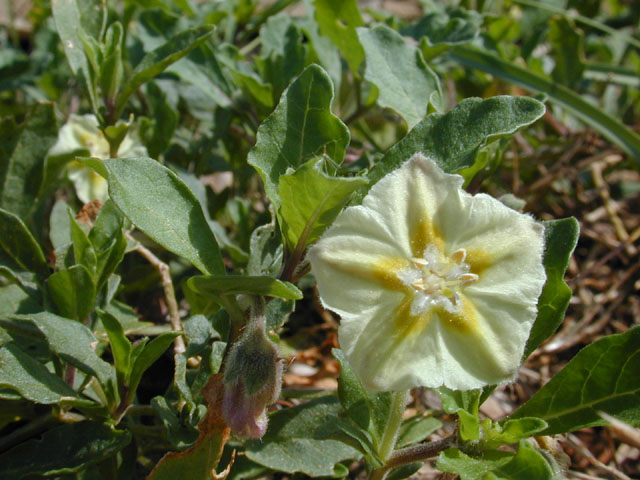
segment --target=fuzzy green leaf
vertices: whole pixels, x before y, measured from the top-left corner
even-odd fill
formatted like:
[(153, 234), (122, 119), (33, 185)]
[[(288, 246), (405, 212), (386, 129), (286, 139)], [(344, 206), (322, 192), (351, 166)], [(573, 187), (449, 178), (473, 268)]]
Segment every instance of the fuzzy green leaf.
[(607, 424), (597, 412), (603, 411), (635, 426), (640, 426), (640, 370), (637, 365), (640, 360), (640, 327), (635, 327), (624, 333), (605, 337), (582, 349), (573, 359), (524, 405), (509, 418), (538, 417), (546, 421), (549, 426), (541, 433), (547, 435), (567, 432), (590, 426)]
[(81, 265), (75, 265), (67, 269), (60, 269), (49, 277), (47, 283), (50, 295), (61, 314), (65, 317), (75, 319), (83, 322), (93, 309), (96, 292), (96, 287), (91, 274), (85, 266)]
[(85, 421), (78, 423), (73, 423), (60, 425), (44, 433), (41, 438), (29, 440), (0, 455), (0, 476), (5, 480), (20, 480), (26, 476), (40, 475), (50, 477), (77, 472), (112, 456), (131, 442), (132, 434), (128, 431), (117, 431), (101, 423)]
[(563, 279), (564, 275), (569, 263), (569, 259), (577, 243), (579, 232), (579, 225), (575, 217), (544, 222), (545, 232), (545, 248), (543, 261), (547, 277), (544, 287), (538, 302), (538, 314), (529, 336), (523, 357), (525, 359), (547, 338), (553, 334), (563, 320), (572, 292)]
[(109, 192), (111, 198), (127, 217), (143, 232), (170, 251), (186, 259), (204, 273), (217, 274), (224, 274), (225, 270), (218, 245), (205, 217), (201, 206), (195, 196), (177, 175), (156, 161), (147, 157), (110, 159), (104, 163), (108, 172)]
[(278, 211), (281, 203), (278, 191), (279, 178), (290, 167), (296, 168), (310, 158), (324, 153), (337, 164), (341, 164), (350, 136), (348, 128), (331, 111), (331, 104), (333, 97), (333, 88), (330, 79), (325, 71), (317, 65), (311, 65), (285, 90), (276, 109), (262, 124), (258, 130), (257, 143), (249, 153), (248, 163), (254, 166), (263, 179), (266, 193), (270, 200)]
[(32, 107), (24, 123), (18, 127), (11, 118), (0, 122), (0, 207), (17, 215), (24, 218), (31, 212), (37, 199), (43, 174), (44, 160), (48, 150), (56, 140), (58, 131), (58, 123), (52, 103), (41, 103)]
[(11, 320), (32, 322), (44, 336), (52, 351), (65, 361), (75, 366), (79, 369), (97, 378), (103, 387), (108, 389), (115, 387), (115, 377), (113, 367), (98, 356), (93, 348), (97, 342), (96, 338), (86, 326), (79, 322), (58, 316), (48, 312), (41, 312), (36, 314), (18, 315), (9, 316)]
[(281, 281), (275, 278), (268, 276), (256, 276), (229, 275), (225, 276), (196, 276), (189, 279), (188, 286), (200, 294), (219, 295), (252, 294), (295, 300), (303, 298), (302, 292), (292, 283)]
[(513, 133), (523, 126), (531, 124), (544, 114), (545, 108), (542, 103), (532, 98), (507, 96), (498, 96), (487, 99), (469, 98), (464, 100), (446, 114), (432, 113), (419, 123), (400, 141), (386, 152), (384, 156), (374, 167), (369, 174), (370, 184), (358, 190), (354, 196), (352, 203), (359, 203), (373, 185), (387, 174), (399, 167), (415, 153), (421, 152), (426, 156), (432, 158), (448, 173), (453, 173), (472, 165), (476, 152), (489, 142), (499, 137)]
[(378, 25), (372, 28), (358, 28), (358, 35), (365, 52), (366, 58), (365, 79), (377, 87), (379, 93), (377, 102), (380, 106), (393, 109), (405, 120), (410, 129), (420, 122), (427, 113), (428, 106), (432, 105), (438, 111), (442, 110), (441, 96), (438, 78), (425, 62), (421, 52), (415, 47), (406, 43), (402, 36), (390, 28), (384, 25)]
[(364, 58), (364, 51), (359, 42), (356, 28), (364, 24), (358, 8), (358, 2), (355, 0), (316, 0), (312, 3), (315, 9), (315, 18), (321, 35), (330, 39), (338, 48), (346, 60), (352, 72), (357, 75), (358, 69)]
[(118, 96), (117, 107), (117, 112), (121, 114), (129, 97), (142, 85), (164, 71), (167, 67), (186, 55), (208, 39), (213, 34), (214, 26), (200, 26), (179, 33), (172, 37), (165, 43), (147, 54), (135, 68), (130, 77), (126, 81), (123, 89)]
[(360, 427), (370, 433), (376, 443), (381, 439), (388, 421), (388, 417), (391, 412), (392, 394), (389, 392), (371, 393), (364, 387), (347, 362), (342, 351), (334, 348), (332, 352), (340, 365), (340, 375), (338, 383), (338, 396), (343, 408)]
[(80, 399), (75, 392), (61, 379), (52, 373), (41, 363), (12, 343), (7, 343), (0, 348), (0, 389), (7, 388), (16, 392), (25, 399), (41, 404), (57, 404), (62, 403), (81, 406), (92, 405), (90, 401)]
[(369, 182), (365, 177), (353, 177), (349, 178), (328, 176), (317, 168), (317, 162), (313, 160), (293, 171), (280, 176), (278, 192), (281, 202), (281, 207), (278, 212), (278, 217), (284, 239), (291, 250), (297, 247), (301, 249), (317, 240), (330, 225), (348, 201), (353, 191)]
[(20, 218), (14, 214), (0, 208), (0, 247), (11, 259), (19, 269), (31, 271), (43, 276), (48, 275), (48, 266), (42, 250), (31, 233)]
[(313, 477), (326, 476), (334, 476), (336, 472), (335, 465), (342, 460), (358, 458), (362, 455), (353, 448), (337, 440), (322, 438), (322, 424), (329, 425), (336, 422), (342, 407), (333, 395), (312, 400), (304, 404), (281, 410), (271, 415), (267, 434), (260, 440), (251, 440), (246, 443), (246, 456), (252, 461), (278, 471), (290, 473), (300, 472)]

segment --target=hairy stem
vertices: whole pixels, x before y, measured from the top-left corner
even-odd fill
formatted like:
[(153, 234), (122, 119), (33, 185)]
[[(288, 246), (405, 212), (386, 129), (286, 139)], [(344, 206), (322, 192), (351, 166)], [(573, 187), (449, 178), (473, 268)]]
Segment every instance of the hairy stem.
[[(391, 409), (385, 430), (377, 450), (379, 457), (386, 463), (392, 455), (397, 439), (400, 427), (402, 423), (403, 416), (410, 391), (407, 390), (403, 391), (398, 391), (393, 393)], [(369, 480), (379, 480), (383, 479), (388, 469), (385, 464), (382, 468), (373, 470), (369, 476)]]

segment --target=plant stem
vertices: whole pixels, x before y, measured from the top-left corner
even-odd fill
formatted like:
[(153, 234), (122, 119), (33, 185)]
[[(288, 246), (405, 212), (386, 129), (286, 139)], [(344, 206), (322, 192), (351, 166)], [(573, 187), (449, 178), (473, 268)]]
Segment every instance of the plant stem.
[[(164, 292), (172, 330), (182, 332), (183, 330), (174, 289), (170, 273), (169, 266), (158, 258), (149, 250), (137, 241), (136, 251), (139, 253), (157, 269), (161, 277)], [(174, 353), (181, 354), (185, 352), (186, 348), (183, 336), (179, 336), (174, 339)], [(127, 231), (126, 236), (129, 240), (136, 241)]]
[(442, 451), (452, 447), (456, 445), (457, 439), (457, 435), (452, 435), (443, 439), (418, 445), (395, 451), (387, 461), (384, 468), (387, 469), (431, 458)]
[[(377, 450), (378, 456), (386, 463), (392, 455), (395, 446), (405, 410), (407, 401), (410, 391), (407, 390), (403, 391), (398, 391), (393, 393), (392, 400), (391, 409), (385, 430)], [(368, 480), (379, 480), (383, 479), (387, 470), (386, 464), (383, 468), (372, 470)]]

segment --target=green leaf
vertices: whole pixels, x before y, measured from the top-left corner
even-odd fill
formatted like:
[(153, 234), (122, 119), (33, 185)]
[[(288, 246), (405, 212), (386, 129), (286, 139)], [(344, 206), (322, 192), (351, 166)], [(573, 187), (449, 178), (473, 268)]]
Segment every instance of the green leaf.
[(196, 197), (176, 174), (152, 159), (145, 157), (111, 159), (103, 163), (108, 171), (109, 193), (111, 198), (127, 217), (142, 231), (168, 250), (188, 260), (202, 272), (221, 275), (226, 272), (217, 243)]
[(436, 161), (447, 173), (453, 173), (473, 164), (476, 152), (486, 144), (502, 136), (513, 133), (523, 126), (531, 124), (543, 115), (545, 111), (544, 105), (535, 99), (526, 97), (498, 96), (487, 99), (469, 98), (464, 100), (446, 114), (432, 113), (415, 126), (402, 140), (388, 150), (384, 156), (374, 167), (369, 174), (370, 184), (358, 190), (351, 203), (360, 203), (372, 185), (400, 166), (414, 154), (420, 152)]
[(640, 426), (640, 370), (637, 366), (640, 359), (640, 327), (635, 327), (622, 334), (612, 335), (603, 338), (582, 349), (574, 358), (524, 405), (508, 418), (538, 417), (546, 421), (549, 426), (541, 433), (545, 435), (567, 432), (590, 426), (607, 424), (597, 413), (603, 411), (635, 426)]
[(131, 356), (132, 346), (125, 334), (123, 327), (116, 317), (109, 313), (104, 311), (98, 310), (97, 312), (108, 337), (111, 348), (111, 353), (113, 357), (116, 371), (121, 384), (126, 384), (130, 377), (132, 360)]
[(452, 390), (443, 386), (436, 389), (436, 391), (441, 398), (443, 410), (447, 413), (452, 414), (456, 413), (461, 409), (466, 411), (477, 417), (478, 416), (479, 402), (480, 397), (482, 394), (482, 390), (478, 389), (465, 391)]
[(509, 462), (495, 468), (492, 472), (496, 480), (553, 480), (558, 478), (557, 474), (562, 473), (554, 470), (543, 454), (524, 441), (520, 442), (519, 448), (517, 453)]
[(562, 322), (572, 294), (571, 289), (563, 280), (564, 274), (568, 266), (570, 257), (577, 243), (579, 232), (579, 224), (574, 217), (543, 222), (545, 229), (545, 248), (543, 261), (547, 278), (538, 302), (538, 314), (529, 336), (523, 357), (525, 359), (546, 339), (553, 334)]
[(478, 416), (468, 412), (463, 409), (458, 409), (457, 411), (459, 426), (459, 436), (464, 441), (472, 441), (480, 439), (480, 428)]
[(115, 205), (112, 200), (108, 199), (100, 210), (93, 227), (89, 233), (89, 239), (95, 251), (97, 259), (97, 288), (98, 290), (103, 286), (122, 260), (127, 246), (127, 242), (122, 230), (124, 218), (123, 215)]
[(356, 0), (316, 0), (312, 3), (315, 9), (315, 18), (321, 35), (330, 39), (338, 48), (346, 60), (352, 72), (357, 75), (358, 69), (364, 58), (364, 51), (358, 40), (356, 28), (364, 24), (358, 8), (358, 4)]
[(25, 399), (41, 404), (57, 404), (64, 403), (70, 405), (87, 406), (93, 403), (89, 401), (80, 399), (75, 392), (61, 379), (52, 373), (41, 363), (12, 343), (7, 343), (0, 348), (0, 388), (8, 388), (16, 392)]
[(328, 228), (348, 201), (353, 191), (369, 182), (365, 177), (346, 178), (342, 177), (332, 177), (319, 170), (317, 161), (313, 160), (303, 165), (296, 170), (282, 175), (279, 181), (278, 192), (281, 202), (281, 207), (278, 212), (279, 223), (281, 227), (283, 236), (290, 250), (297, 249), (301, 251), (320, 237), (324, 231)]
[(358, 36), (365, 51), (366, 63), (364, 78), (377, 87), (379, 93), (377, 102), (380, 106), (393, 109), (405, 120), (410, 129), (420, 122), (427, 113), (428, 106), (432, 105), (438, 111), (442, 110), (441, 94), (438, 79), (434, 72), (427, 66), (421, 52), (415, 47), (406, 43), (402, 36), (390, 28), (384, 25), (378, 25), (370, 29), (362, 27), (358, 29)]
[(359, 458), (361, 454), (353, 448), (339, 441), (325, 438), (321, 435), (322, 423), (329, 425), (337, 421), (341, 406), (335, 397), (329, 396), (312, 400), (304, 404), (278, 411), (271, 415), (269, 427), (262, 440), (249, 440), (246, 444), (246, 456), (252, 461), (278, 471), (290, 473), (300, 472), (313, 477), (324, 476), (334, 476), (336, 472), (335, 465), (343, 460)]
[(75, 260), (76, 263), (85, 266), (90, 273), (94, 276), (96, 272), (97, 261), (96, 254), (92, 244), (89, 240), (89, 237), (75, 219), (70, 209), (68, 211), (70, 226), (70, 231)]
[(552, 55), (555, 61), (555, 65), (551, 73), (551, 75), (554, 81), (570, 88), (576, 88), (581, 80), (585, 68), (584, 63), (584, 58), (583, 35), (577, 31), (570, 21), (565, 16), (558, 16), (552, 18), (549, 23), (549, 40), (553, 48)]
[(146, 86), (147, 93), (146, 98), (150, 108), (150, 115), (153, 120), (149, 122), (150, 124), (143, 134), (148, 153), (151, 158), (158, 158), (158, 156), (166, 151), (170, 144), (174, 132), (178, 124), (179, 116), (176, 110), (168, 103), (166, 93), (153, 82), (149, 82)]
[(534, 417), (525, 417), (517, 419), (510, 419), (495, 425), (486, 433), (483, 441), (490, 444), (495, 443), (496, 448), (505, 444), (512, 444), (531, 437), (547, 428), (548, 424), (542, 419)]
[(34, 272), (41, 276), (46, 276), (49, 270), (42, 250), (31, 233), (20, 218), (14, 214), (0, 208), (0, 246), (18, 267), (25, 270)]
[(13, 320), (26, 321), (33, 323), (44, 336), (52, 351), (65, 361), (75, 366), (79, 369), (97, 378), (100, 383), (105, 389), (115, 391), (115, 377), (113, 367), (98, 356), (94, 349), (97, 340), (91, 331), (81, 323), (46, 312), (36, 314), (20, 315), (15, 315), (8, 317)]
[(202, 294), (219, 295), (224, 295), (247, 294), (269, 296), (280, 298), (296, 300), (303, 297), (302, 292), (292, 283), (281, 281), (275, 278), (268, 276), (258, 276), (228, 275), (226, 276), (196, 276), (189, 279), (188, 284), (190, 288)]
[(123, 110), (129, 97), (142, 85), (162, 72), (170, 65), (186, 55), (212, 36), (214, 26), (200, 26), (181, 32), (170, 38), (167, 42), (145, 55), (138, 65), (135, 68), (130, 77), (125, 82), (125, 86), (118, 96), (116, 111), (118, 118)]
[(293, 23), (290, 15), (284, 13), (274, 17), (270, 17), (260, 30), (260, 37), (262, 41), (262, 47), (261, 56), (256, 61), (262, 73), (263, 78), (273, 86), (273, 95), (277, 99), (295, 76), (299, 75), (305, 66), (306, 49), (301, 30)]
[(80, 321), (84, 321), (93, 309), (96, 292), (96, 287), (91, 274), (84, 265), (75, 265), (67, 269), (62, 269), (51, 275), (47, 281), (48, 288), (50, 295), (62, 316)]
[(131, 432), (114, 430), (106, 425), (95, 422), (84, 421), (84, 422), (64, 424), (51, 429), (43, 434), (41, 438), (29, 440), (0, 455), (0, 476), (5, 480), (21, 480), (24, 476), (41, 475), (48, 477), (77, 472), (89, 466), (100, 462), (112, 456), (131, 442), (132, 437)]
[(506, 451), (490, 450), (483, 451), (483, 459), (474, 458), (466, 454), (455, 448), (452, 448), (440, 453), (435, 467), (446, 473), (451, 473), (459, 475), (461, 480), (485, 480), (487, 474), (496, 468), (512, 459), (514, 455)]
[(143, 374), (167, 349), (172, 343), (174, 338), (182, 334), (182, 332), (171, 331), (160, 335), (147, 344), (146, 344), (139, 354), (135, 355), (135, 351), (132, 355), (133, 364), (129, 380), (129, 401), (133, 400), (136, 391)]
[(51, 5), (52, 12), (56, 27), (62, 43), (66, 57), (73, 73), (78, 76), (81, 72), (85, 80), (93, 110), (97, 112), (97, 105), (96, 92), (92, 84), (91, 79), (92, 74), (85, 53), (82, 37), (88, 36), (83, 27), (83, 21), (86, 21), (86, 14), (84, 19), (75, 0), (52, 0)]
[(58, 130), (58, 123), (52, 103), (41, 103), (35, 105), (29, 112), (25, 122), (19, 126), (15, 125), (12, 119), (6, 119), (0, 122), (0, 208), (4, 209), (24, 218), (31, 212), (37, 199), (43, 174), (44, 160), (48, 150), (56, 141)]
[(340, 364), (340, 376), (338, 380), (338, 395), (341, 405), (358, 426), (370, 433), (376, 446), (382, 437), (388, 422), (388, 418), (391, 412), (392, 393), (388, 392), (374, 393), (369, 392), (362, 384), (347, 362), (342, 351), (335, 348), (331, 351)]
[(424, 441), (428, 436), (442, 426), (442, 422), (434, 417), (426, 417), (421, 415), (417, 415), (404, 421), (399, 431), (398, 438), (396, 444), (396, 448), (400, 448), (408, 446), (412, 444)]
[(542, 93), (548, 96), (549, 100), (557, 104), (571, 113), (596, 130), (640, 163), (640, 136), (615, 118), (607, 114), (599, 107), (591, 104), (577, 93), (546, 78), (519, 67), (496, 56), (471, 47), (459, 46), (452, 49), (452, 58), (464, 66), (482, 71), (534, 93)]
[(250, 254), (247, 266), (247, 274), (255, 276), (264, 275), (277, 276), (281, 268), (283, 259), (283, 246), (280, 238), (273, 223), (270, 223), (256, 228), (251, 234), (250, 243)]
[(429, 47), (444, 45), (448, 46), (463, 43), (470, 43), (478, 36), (483, 19), (482, 15), (475, 11), (469, 11), (462, 8), (454, 8), (430, 13), (419, 19), (416, 23), (405, 28), (400, 32), (404, 35), (409, 36), (418, 41), (423, 39)]
[(284, 92), (276, 109), (258, 128), (257, 143), (248, 154), (248, 163), (254, 166), (263, 179), (267, 196), (277, 211), (281, 204), (278, 189), (279, 178), (290, 167), (296, 168), (307, 160), (323, 153), (329, 157), (337, 164), (341, 163), (350, 138), (349, 130), (331, 111), (331, 104), (333, 97), (333, 88), (330, 79), (325, 71), (317, 65), (310, 65)]

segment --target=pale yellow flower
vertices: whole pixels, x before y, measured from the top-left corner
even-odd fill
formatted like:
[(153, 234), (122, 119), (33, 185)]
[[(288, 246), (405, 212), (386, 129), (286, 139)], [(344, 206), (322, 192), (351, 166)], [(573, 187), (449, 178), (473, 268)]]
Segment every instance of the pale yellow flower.
[(486, 194), (470, 195), (462, 189), (463, 177), (444, 173), (434, 161), (418, 154), (373, 186), (361, 205), (345, 209), (308, 254), (323, 304), (340, 315), (339, 341), (347, 359), (366, 387), (374, 391), (402, 390), (420, 386), (466, 390), (512, 380), (519, 366), (526, 341), (537, 312), (537, 301), (546, 278), (542, 261), (543, 247), (543, 227), (529, 216), (514, 211)]
[[(102, 159), (109, 159), (109, 144), (99, 128), (98, 121), (93, 114), (85, 115), (71, 115), (66, 124), (60, 129), (57, 142), (48, 153), (49, 157), (76, 156), (89, 156)], [(92, 169), (85, 166), (79, 162), (73, 160), (68, 163), (67, 170), (67, 175), (74, 185), (78, 197), (82, 202), (87, 203), (96, 199), (104, 203), (108, 196), (108, 185), (106, 180)], [(147, 156), (147, 149), (128, 134), (119, 146), (118, 157), (128, 157)]]

